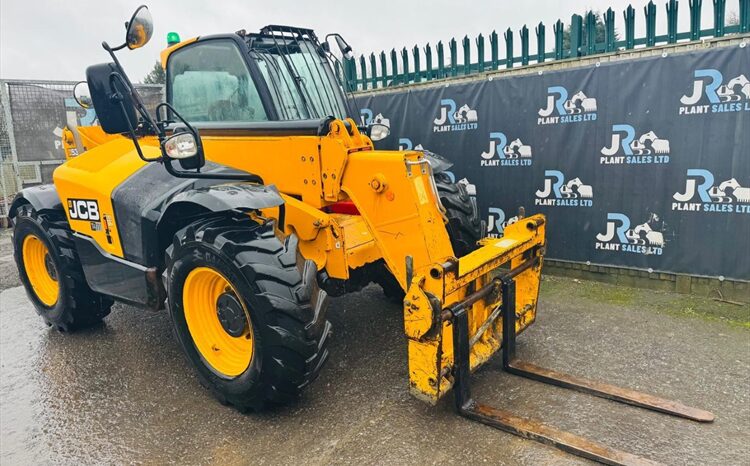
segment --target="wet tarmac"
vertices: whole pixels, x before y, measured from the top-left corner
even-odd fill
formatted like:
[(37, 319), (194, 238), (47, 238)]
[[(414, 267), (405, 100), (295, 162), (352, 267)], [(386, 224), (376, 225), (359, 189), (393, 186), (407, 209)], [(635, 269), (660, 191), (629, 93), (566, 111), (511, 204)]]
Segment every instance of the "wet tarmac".
[[(67, 336), (45, 326), (18, 285), (6, 240), (0, 252), (0, 336), (0, 464), (109, 464), (113, 463), (248, 464), (587, 464), (553, 448), (507, 434), (456, 416), (449, 398), (433, 408), (409, 396), (407, 388), (406, 349), (399, 306), (384, 300), (379, 288), (372, 286), (359, 293), (333, 300), (329, 313), (335, 333), (328, 365), (299, 402), (272, 412), (244, 415), (219, 404), (200, 385), (179, 350), (166, 312), (150, 312), (118, 304), (101, 327)], [(716, 319), (690, 316), (695, 312), (663, 312), (664, 308), (684, 306), (682, 297), (665, 293), (627, 291), (628, 299), (612, 299), (623, 289), (559, 278), (545, 278), (538, 322), (519, 338), (519, 356), (537, 364), (638, 389), (713, 411), (718, 419), (712, 424), (700, 424), (606, 401), (502, 373), (496, 360), (473, 377), (475, 395), (479, 400), (665, 464), (748, 464), (750, 453), (750, 329)], [(698, 305), (713, 305), (708, 299)]]

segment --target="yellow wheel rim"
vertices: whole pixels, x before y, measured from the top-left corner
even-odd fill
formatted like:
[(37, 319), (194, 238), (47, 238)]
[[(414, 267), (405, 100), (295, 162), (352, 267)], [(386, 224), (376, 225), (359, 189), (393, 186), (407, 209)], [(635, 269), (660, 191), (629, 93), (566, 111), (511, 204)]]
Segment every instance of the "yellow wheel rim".
[[(235, 377), (243, 373), (249, 366), (254, 354), (254, 341), (251, 321), (246, 306), (232, 285), (222, 274), (208, 267), (199, 267), (192, 270), (185, 280), (183, 288), (183, 302), (184, 314), (189, 332), (196, 348), (206, 362), (218, 373), (226, 377)], [(228, 328), (226, 311), (233, 317), (235, 325)], [(228, 311), (225, 305), (227, 301), (236, 305)], [(220, 315), (224, 320), (224, 325), (220, 319)]]
[(58, 274), (56, 268), (46, 244), (37, 236), (30, 234), (24, 238), (22, 249), (22, 257), (26, 274), (36, 296), (45, 306), (50, 307), (54, 306), (58, 300), (59, 286), (57, 279)]

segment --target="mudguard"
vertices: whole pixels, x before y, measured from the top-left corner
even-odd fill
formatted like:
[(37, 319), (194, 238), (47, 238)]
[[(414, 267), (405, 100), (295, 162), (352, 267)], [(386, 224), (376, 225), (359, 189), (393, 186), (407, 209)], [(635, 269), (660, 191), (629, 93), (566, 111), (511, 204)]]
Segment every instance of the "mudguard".
[(177, 205), (188, 203), (197, 205), (213, 212), (218, 212), (236, 210), (257, 210), (282, 205), (284, 201), (274, 186), (264, 186), (249, 183), (245, 184), (224, 184), (192, 189), (180, 192), (171, 197), (164, 206), (162, 216), (163, 218), (170, 209)]
[(46, 210), (62, 210), (63, 207), (54, 185), (49, 184), (26, 188), (20, 191), (15, 197), (9, 210), (9, 217), (14, 218), (17, 214), (17, 210), (23, 203), (29, 203), (38, 212), (42, 212)]

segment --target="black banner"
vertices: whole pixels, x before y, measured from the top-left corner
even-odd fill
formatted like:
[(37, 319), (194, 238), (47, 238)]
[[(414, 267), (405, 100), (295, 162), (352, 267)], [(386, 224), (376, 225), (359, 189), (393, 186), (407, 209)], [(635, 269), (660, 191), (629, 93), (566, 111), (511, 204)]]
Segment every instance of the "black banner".
[(524, 206), (527, 214), (542, 213), (548, 216), (549, 258), (745, 280), (750, 279), (750, 48), (735, 46), (717, 49), (637, 59), (522, 76), (486, 78), (465, 83), (361, 95), (357, 99), (364, 121), (381, 121), (391, 127), (391, 135), (375, 145), (384, 149), (427, 149), (447, 157), (455, 164), (451, 171), (457, 180), (466, 178), (477, 186), (478, 201), (491, 235), (502, 235), (503, 228), (517, 219), (518, 206)]

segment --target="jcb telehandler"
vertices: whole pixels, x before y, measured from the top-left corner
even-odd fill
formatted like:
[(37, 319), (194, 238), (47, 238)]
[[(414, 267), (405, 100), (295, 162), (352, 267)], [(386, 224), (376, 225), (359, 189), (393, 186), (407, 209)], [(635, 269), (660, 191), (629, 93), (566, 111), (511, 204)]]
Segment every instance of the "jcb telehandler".
[[(327, 294), (340, 295), (376, 281), (388, 295), (402, 301), (408, 349), (410, 389), (415, 396), (433, 404), (453, 388), (457, 411), (467, 417), (595, 460), (616, 464), (645, 460), (475, 402), (469, 392), (469, 374), (502, 348), (503, 366), (508, 372), (702, 422), (714, 419), (710, 413), (651, 396), (566, 375), (515, 360), (515, 337), (535, 320), (545, 238), (545, 218), (539, 214), (523, 218), (505, 229), (503, 238), (483, 238), (476, 202), (465, 183), (454, 183), (443, 171), (450, 163), (426, 151), (375, 151), (372, 139), (387, 134), (387, 127), (358, 127), (336, 73), (328, 39), (320, 43), (312, 30), (270, 25), (253, 34), (237, 33), (194, 38), (169, 46), (160, 56), (167, 75), (166, 100), (150, 113), (113, 52), (141, 47), (151, 38), (152, 24), (147, 8), (141, 6), (127, 24), (126, 42), (117, 48), (102, 44), (113, 61), (87, 68), (87, 85), (76, 86), (76, 97), (81, 106), (95, 108), (99, 126), (77, 128), (85, 150), (55, 169), (52, 185), (24, 189), (12, 203), (15, 257), (27, 294), (46, 323), (65, 332), (101, 322), (116, 300), (156, 310), (168, 306), (176, 337), (201, 380), (219, 400), (244, 411), (291, 400), (317, 376), (327, 358), (331, 325), (326, 318)], [(340, 35), (331, 35), (343, 54), (351, 50)]]

